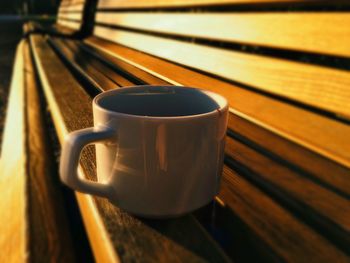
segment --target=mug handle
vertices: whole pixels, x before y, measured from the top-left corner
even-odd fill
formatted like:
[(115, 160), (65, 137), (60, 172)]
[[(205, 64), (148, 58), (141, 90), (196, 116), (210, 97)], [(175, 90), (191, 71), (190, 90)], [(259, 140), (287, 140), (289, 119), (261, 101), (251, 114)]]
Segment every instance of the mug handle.
[(60, 165), (60, 177), (63, 182), (70, 187), (78, 191), (99, 196), (106, 197), (111, 196), (112, 189), (109, 184), (104, 184), (88, 180), (79, 176), (78, 172), (78, 168), (81, 152), (86, 145), (110, 139), (116, 136), (116, 131), (112, 129), (107, 127), (100, 127), (94, 127), (78, 130), (71, 133), (66, 137), (64, 143), (61, 156)]

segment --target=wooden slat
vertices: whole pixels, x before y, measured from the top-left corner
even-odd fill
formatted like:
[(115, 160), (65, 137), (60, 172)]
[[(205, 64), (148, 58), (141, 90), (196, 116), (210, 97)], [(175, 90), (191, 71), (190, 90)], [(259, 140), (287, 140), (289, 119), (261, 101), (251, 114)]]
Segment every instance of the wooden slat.
[(243, 43), (303, 51), (350, 57), (350, 13), (331, 12), (327, 13), (263, 13), (184, 13), (180, 14), (176, 13), (123, 13), (97, 12), (96, 17), (96, 22), (110, 25), (114, 25), (136, 29), (162, 33), (193, 37), (198, 37), (213, 40)]
[(0, 246), (1, 250), (0, 257), (0, 262), (22, 262), (27, 259), (28, 247), (27, 233), (28, 223), (26, 219), (26, 161), (25, 138), (25, 99), (24, 95), (25, 91), (24, 86), (24, 61), (23, 63), (24, 56), (23, 52), (24, 40), (19, 45), (17, 49), (11, 85), (6, 117), (4, 134), (1, 152), (0, 167), (0, 190), (1, 196), (0, 209), (1, 213), (0, 234)]
[(305, 225), (294, 218), (293, 215), (276, 204), (272, 199), (249, 183), (243, 178), (232, 170), (225, 166), (222, 181), (222, 185), (219, 196), (234, 212), (238, 217), (257, 233), (258, 237), (264, 240), (269, 246), (273, 248), (276, 256), (280, 262), (334, 262), (349, 262), (349, 258), (318, 234), (312, 231)]
[[(218, 247), (198, 225), (191, 215), (176, 219), (166, 221), (167, 227), (160, 233), (145, 225), (142, 221), (128, 215), (109, 203), (106, 199), (93, 197), (83, 194), (78, 194), (79, 203), (96, 258), (98, 262), (117, 262), (116, 252), (122, 261), (131, 261), (141, 258), (145, 261), (167, 262), (171, 261), (178, 262), (188, 261), (195, 262), (211, 261), (216, 262), (227, 262), (228, 260)], [(31, 41), (40, 75), (48, 102), (51, 109), (57, 131), (61, 141), (68, 132), (74, 130), (92, 126), (92, 118), (91, 99), (73, 78), (42, 37), (38, 36), (31, 36)], [(82, 156), (81, 169), (82, 174), (96, 180), (95, 167), (95, 157), (93, 151), (89, 150)], [(169, 233), (176, 233), (176, 239), (172, 240), (166, 237)]]
[(70, 29), (79, 30), (81, 26), (81, 22), (79, 21), (71, 21), (60, 19), (56, 22), (60, 25), (66, 27)]
[(179, 7), (194, 6), (213, 5), (236, 4), (282, 4), (293, 3), (316, 4), (323, 4), (327, 3), (334, 4), (347, 2), (342, 0), (341, 1), (337, 0), (331, 1), (333, 0), (152, 0), (154, 1), (140, 0), (129, 1), (127, 0), (100, 0), (97, 8), (115, 8), (119, 9), (128, 8), (145, 8), (168, 7)]
[(350, 104), (348, 100), (350, 96), (350, 91), (348, 87), (350, 84), (350, 73), (345, 71), (304, 64), (290, 61), (248, 54), (184, 42), (157, 37), (134, 33), (99, 26), (95, 27), (94, 34), (99, 37), (166, 59), (220, 76), (264, 91), (297, 101), (350, 118)]
[(61, 187), (57, 172), (54, 168), (53, 163), (54, 157), (48, 144), (47, 131), (44, 124), (44, 116), (45, 110), (42, 106), (39, 96), (39, 91), (27, 41), (24, 47), (26, 99), (27, 139), (27, 179), (28, 183), (27, 192), (27, 216), (29, 224), (27, 231), (29, 237), (28, 241), (30, 250), (29, 257), (31, 262), (45, 261), (46, 262), (75, 262), (75, 253), (66, 213), (63, 203)]
[(255, 142), (266, 147), (278, 155), (312, 173), (321, 180), (350, 195), (349, 170), (350, 166), (349, 141), (350, 127), (344, 124), (285, 103), (256, 93), (182, 67), (152, 56), (118, 45), (95, 38), (89, 38), (85, 43), (127, 62), (168, 82), (173, 84), (198, 87), (220, 93), (229, 100), (231, 111), (229, 125), (231, 129), (241, 131), (243, 135), (248, 135)]
[(58, 15), (58, 19), (68, 20), (72, 20), (81, 21), (82, 19), (83, 13), (62, 13)]

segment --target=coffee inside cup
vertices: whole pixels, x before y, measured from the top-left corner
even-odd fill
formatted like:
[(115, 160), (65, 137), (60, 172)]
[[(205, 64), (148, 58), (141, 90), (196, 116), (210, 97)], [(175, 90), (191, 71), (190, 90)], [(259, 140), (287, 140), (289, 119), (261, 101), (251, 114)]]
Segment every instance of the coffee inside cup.
[(146, 88), (141, 86), (137, 88), (129, 88), (121, 89), (116, 92), (100, 98), (96, 101), (99, 106), (107, 110), (132, 115), (159, 117), (170, 117), (195, 115), (208, 113), (220, 108), (220, 103), (219, 98), (214, 98), (203, 91), (198, 89), (172, 86), (156, 87), (150, 87)]

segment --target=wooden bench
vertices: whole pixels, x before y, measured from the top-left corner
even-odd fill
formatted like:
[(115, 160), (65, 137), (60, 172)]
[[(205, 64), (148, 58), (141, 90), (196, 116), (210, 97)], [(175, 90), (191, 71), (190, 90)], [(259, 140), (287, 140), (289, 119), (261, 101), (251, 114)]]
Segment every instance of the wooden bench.
[(94, 10), (96, 6), (97, 0), (62, 0), (58, 9), (56, 23), (52, 25), (45, 25), (39, 22), (33, 21), (24, 24), (24, 31), (26, 35), (34, 33), (47, 34), (66, 37), (73, 38), (81, 38), (87, 36), (91, 34), (92, 30), (94, 15)]
[[(225, 96), (230, 102), (229, 130), (227, 135), (225, 164), (220, 191), (213, 203), (181, 218), (169, 220), (147, 220), (130, 216), (102, 198), (76, 193), (81, 213), (95, 260), (101, 262), (230, 262), (350, 262), (350, 100), (350, 5), (347, 1), (257, 0), (212, 0), (134, 1), (100, 0), (97, 7), (93, 35), (81, 41), (52, 36), (30, 35), (29, 41), (37, 76), (37, 93), (44, 93), (45, 99), (40, 105), (49, 108), (60, 143), (70, 131), (92, 126), (91, 100), (93, 96), (105, 90), (132, 85), (151, 84), (168, 84), (192, 86), (212, 90)], [(95, 153), (93, 147), (88, 147), (82, 155), (80, 174), (96, 181)]]

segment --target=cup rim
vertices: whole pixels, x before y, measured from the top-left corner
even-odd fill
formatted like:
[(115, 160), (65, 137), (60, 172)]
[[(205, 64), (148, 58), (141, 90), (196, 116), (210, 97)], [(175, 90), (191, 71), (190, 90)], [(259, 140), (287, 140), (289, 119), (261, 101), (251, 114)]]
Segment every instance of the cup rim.
[[(185, 86), (167, 85), (139, 85), (135, 86), (128, 86), (111, 90), (106, 91), (99, 94), (94, 98), (92, 103), (95, 108), (102, 112), (107, 113), (110, 115), (118, 116), (122, 116), (130, 118), (142, 119), (157, 120), (174, 120), (196, 118), (207, 117), (218, 113), (220, 114), (228, 109), (228, 102), (226, 98), (221, 95), (211, 91), (203, 89), (192, 87)], [(220, 107), (211, 111), (206, 112), (198, 114), (187, 115), (181, 116), (157, 116), (137, 115), (119, 112), (108, 109), (100, 105), (98, 101), (103, 98), (110, 95), (112, 93), (119, 93), (123, 90), (128, 89), (138, 89), (144, 87), (151, 87), (168, 88), (166, 87), (173, 88), (179, 88), (200, 90), (207, 95), (212, 99), (217, 102)]]

